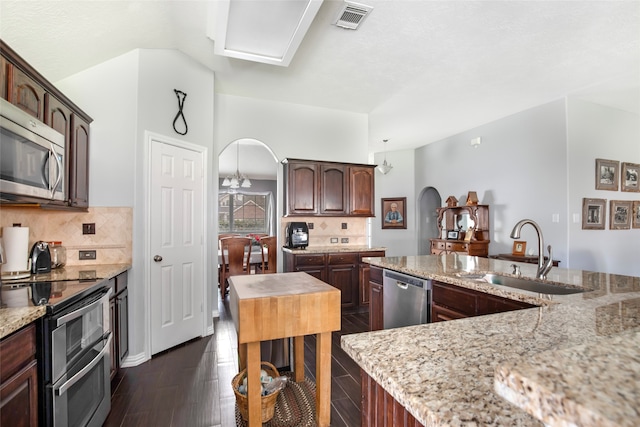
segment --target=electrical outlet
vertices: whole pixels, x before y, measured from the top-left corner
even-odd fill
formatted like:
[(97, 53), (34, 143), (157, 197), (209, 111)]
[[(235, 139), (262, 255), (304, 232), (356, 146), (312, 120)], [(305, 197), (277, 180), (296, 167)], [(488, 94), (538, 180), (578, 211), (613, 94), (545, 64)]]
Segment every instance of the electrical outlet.
[(349, 238), (347, 237), (345, 238), (341, 238), (341, 243), (349, 243)]
[(314, 223), (308, 223), (308, 229), (314, 229)]
[(82, 234), (85, 235), (91, 234), (95, 234), (95, 223), (83, 223), (82, 226)]
[(96, 250), (80, 250), (79, 253), (79, 259), (82, 260), (95, 260), (96, 258)]
[(338, 238), (331, 238), (330, 241), (332, 243), (338, 243)]
[(341, 226), (342, 229), (347, 229), (348, 226), (347, 223), (342, 223)]

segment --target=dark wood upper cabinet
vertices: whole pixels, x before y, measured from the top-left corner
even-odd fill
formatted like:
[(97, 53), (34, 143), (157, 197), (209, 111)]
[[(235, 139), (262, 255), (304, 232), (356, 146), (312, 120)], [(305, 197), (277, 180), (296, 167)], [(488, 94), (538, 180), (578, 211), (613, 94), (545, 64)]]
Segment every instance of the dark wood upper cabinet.
[(69, 204), (74, 207), (85, 208), (89, 206), (89, 123), (72, 113), (71, 120), (72, 133), (69, 150)]
[(319, 211), (318, 201), (319, 183), (319, 165), (311, 163), (305, 163), (291, 162), (285, 165), (285, 175), (286, 201), (285, 212), (289, 215), (316, 215)]
[(359, 166), (351, 166), (349, 177), (349, 191), (350, 195), (349, 199), (350, 203), (349, 210), (349, 215), (363, 216), (370, 217), (375, 215), (374, 210), (374, 166), (369, 166), (365, 167)]
[(8, 99), (9, 86), (8, 77), (10, 73), (10, 68), (9, 70), (10, 65), (4, 57), (0, 56), (0, 97), (3, 99)]
[(287, 159), (284, 162), (285, 190), (285, 216), (357, 216), (370, 217), (375, 215), (374, 208), (374, 171), (375, 165), (361, 165), (307, 160)]
[(321, 201), (320, 208), (320, 213), (326, 215), (345, 215), (347, 212), (347, 193), (348, 187), (344, 184), (349, 180), (346, 172), (347, 166), (338, 164), (320, 164), (320, 175), (321, 179), (320, 188), (320, 197)]
[(89, 188), (88, 184), (89, 170), (89, 126), (92, 119), (0, 39), (0, 96), (28, 113), (65, 136), (65, 177), (67, 188), (67, 200), (64, 204), (50, 201), (43, 201), (40, 206), (55, 209), (64, 209), (73, 208), (79, 210), (87, 210), (89, 199)]
[(37, 119), (44, 122), (44, 105), (45, 89), (33, 79), (19, 69), (14, 67), (11, 80), (11, 93), (10, 102)]

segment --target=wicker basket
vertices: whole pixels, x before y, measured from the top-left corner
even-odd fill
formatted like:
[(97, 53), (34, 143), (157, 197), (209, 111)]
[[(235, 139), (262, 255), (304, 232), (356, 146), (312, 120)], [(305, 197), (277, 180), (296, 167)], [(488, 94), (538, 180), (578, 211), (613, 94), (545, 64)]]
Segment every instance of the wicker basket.
[[(248, 421), (248, 400), (246, 395), (241, 394), (238, 390), (239, 386), (243, 381), (247, 373), (247, 369), (244, 369), (234, 377), (232, 381), (232, 386), (236, 397), (236, 401), (238, 408), (243, 420)], [(261, 396), (261, 409), (262, 423), (267, 422), (273, 418), (275, 410), (275, 404), (280, 390), (277, 391), (265, 396)], [(276, 367), (270, 363), (262, 360), (261, 365), (261, 369), (263, 369), (274, 379), (280, 376)]]

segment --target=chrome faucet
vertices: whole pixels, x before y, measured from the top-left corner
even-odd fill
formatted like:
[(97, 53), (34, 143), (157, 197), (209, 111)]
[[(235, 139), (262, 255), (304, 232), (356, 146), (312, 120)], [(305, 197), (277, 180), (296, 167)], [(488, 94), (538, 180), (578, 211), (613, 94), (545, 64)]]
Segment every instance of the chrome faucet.
[(552, 248), (550, 244), (548, 247), (549, 257), (547, 261), (544, 260), (544, 243), (542, 231), (538, 224), (532, 220), (528, 219), (522, 219), (514, 227), (510, 235), (512, 239), (520, 239), (520, 231), (525, 224), (529, 224), (533, 226), (536, 231), (538, 240), (538, 266), (536, 278), (542, 279), (546, 279), (546, 276), (553, 266), (552, 253)]

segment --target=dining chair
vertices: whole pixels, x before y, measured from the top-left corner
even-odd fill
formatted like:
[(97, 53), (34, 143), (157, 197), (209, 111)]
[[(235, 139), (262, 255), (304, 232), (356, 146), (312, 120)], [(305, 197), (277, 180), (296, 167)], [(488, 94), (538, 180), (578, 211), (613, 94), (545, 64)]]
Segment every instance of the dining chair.
[(228, 237), (220, 239), (220, 247), (222, 262), (220, 284), (222, 299), (227, 294), (228, 279), (230, 276), (250, 274), (251, 238), (243, 237)]
[[(277, 236), (268, 236), (260, 238), (260, 243), (262, 247), (262, 261), (260, 265), (256, 266), (256, 273), (264, 274), (277, 273)], [(267, 253), (265, 255), (265, 248)]]

